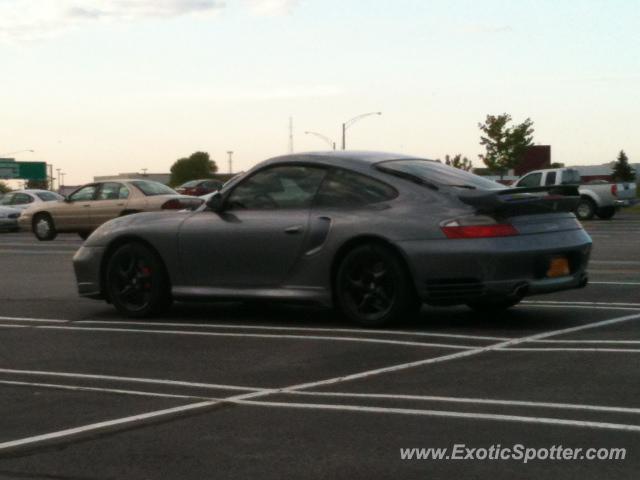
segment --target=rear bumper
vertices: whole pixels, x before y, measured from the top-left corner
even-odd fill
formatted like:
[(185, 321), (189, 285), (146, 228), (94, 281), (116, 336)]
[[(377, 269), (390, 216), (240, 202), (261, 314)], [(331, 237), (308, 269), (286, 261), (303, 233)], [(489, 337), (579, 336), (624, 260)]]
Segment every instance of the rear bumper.
[[(525, 235), (511, 237), (465, 240), (404, 241), (400, 245), (408, 259), (418, 294), (426, 303), (442, 305), (460, 304), (481, 298), (512, 296), (526, 296), (584, 287), (587, 281), (586, 270), (591, 248), (591, 240), (584, 230)], [(546, 278), (550, 258), (557, 255), (565, 255), (569, 259), (570, 275), (557, 278)]]
[(100, 268), (105, 248), (103, 247), (90, 247), (82, 246), (75, 254), (73, 260), (73, 264), (76, 277), (78, 291), (79, 295), (91, 298), (99, 299), (103, 298), (100, 279)]

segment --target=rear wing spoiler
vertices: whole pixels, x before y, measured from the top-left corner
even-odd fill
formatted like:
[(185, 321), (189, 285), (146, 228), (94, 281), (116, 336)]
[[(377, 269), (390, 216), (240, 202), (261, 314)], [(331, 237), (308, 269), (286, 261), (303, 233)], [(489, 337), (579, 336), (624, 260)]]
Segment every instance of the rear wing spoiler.
[(565, 212), (571, 212), (575, 210), (580, 199), (578, 187), (574, 185), (552, 185), (539, 187), (521, 188), (509, 188), (497, 190), (468, 190), (458, 193), (458, 197), (462, 202), (476, 208), (479, 213), (491, 213), (503, 215), (520, 215), (540, 213)]

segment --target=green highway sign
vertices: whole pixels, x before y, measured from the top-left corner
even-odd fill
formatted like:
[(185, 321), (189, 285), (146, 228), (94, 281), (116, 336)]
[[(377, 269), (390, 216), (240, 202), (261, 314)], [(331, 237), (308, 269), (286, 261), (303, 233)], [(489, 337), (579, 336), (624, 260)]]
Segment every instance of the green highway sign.
[(0, 158), (0, 179), (6, 180), (11, 179), (38, 180), (47, 180), (47, 168), (45, 162), (16, 162), (14, 159)]
[(1, 158), (0, 161), (0, 179), (14, 179), (19, 178), (19, 167), (17, 163), (13, 159), (9, 159)]

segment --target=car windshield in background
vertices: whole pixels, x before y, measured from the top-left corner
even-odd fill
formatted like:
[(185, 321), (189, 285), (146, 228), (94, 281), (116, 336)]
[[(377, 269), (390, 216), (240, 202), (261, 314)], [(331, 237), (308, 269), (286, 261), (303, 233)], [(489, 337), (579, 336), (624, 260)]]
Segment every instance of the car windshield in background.
[(63, 197), (55, 193), (51, 192), (39, 192), (35, 194), (37, 195), (37, 197), (41, 200), (45, 202), (63, 200)]
[(470, 189), (493, 190), (506, 188), (502, 184), (492, 181), (466, 171), (445, 165), (436, 161), (415, 159), (408, 159), (406, 160), (394, 160), (382, 162), (376, 165), (377, 169), (386, 173), (407, 178), (414, 179), (420, 183), (429, 184), (437, 186), (446, 186)]
[(178, 194), (174, 190), (167, 186), (163, 184), (157, 182), (147, 181), (135, 181), (131, 183), (144, 193), (144, 195), (149, 196), (161, 195), (172, 194)]
[(192, 180), (194, 181), (189, 181), (181, 185), (181, 188), (190, 188), (195, 187), (202, 181), (198, 180)]

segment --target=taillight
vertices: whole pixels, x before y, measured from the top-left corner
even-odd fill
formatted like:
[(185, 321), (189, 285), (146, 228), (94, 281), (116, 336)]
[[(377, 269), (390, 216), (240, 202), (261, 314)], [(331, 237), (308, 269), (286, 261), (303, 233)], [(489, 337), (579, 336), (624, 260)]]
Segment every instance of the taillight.
[(472, 216), (444, 222), (441, 226), (441, 229), (448, 239), (460, 239), (483, 238), (499, 237), (514, 236), (519, 234), (518, 230), (512, 225), (507, 223), (498, 223), (490, 217), (480, 216)]
[(611, 187), (611, 194), (617, 198), (618, 190), (617, 184), (613, 184)]

